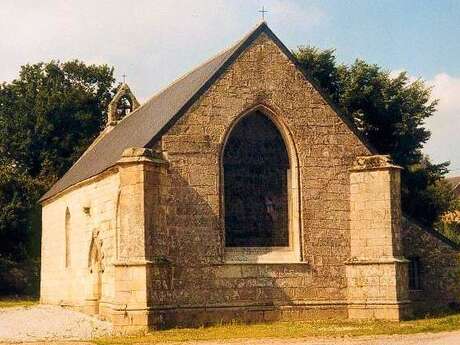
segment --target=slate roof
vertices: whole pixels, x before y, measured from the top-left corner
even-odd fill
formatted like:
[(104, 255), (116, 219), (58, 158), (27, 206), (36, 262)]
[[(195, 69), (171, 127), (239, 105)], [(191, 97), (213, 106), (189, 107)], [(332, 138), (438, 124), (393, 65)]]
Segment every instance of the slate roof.
[(418, 227), (421, 230), (430, 234), (442, 242), (449, 246), (454, 250), (460, 252), (460, 244), (454, 241), (447, 237), (439, 230), (435, 228), (423, 225), (414, 219), (406, 215), (403, 215), (402, 220), (407, 222), (414, 226)]
[(60, 192), (75, 184), (98, 174), (111, 167), (119, 160), (124, 149), (130, 147), (149, 147), (164, 134), (212, 84), (259, 35), (263, 33), (267, 34), (299, 69), (310, 82), (349, 127), (362, 141), (368, 147), (371, 152), (376, 153), (370, 144), (365, 141), (350, 120), (340, 112), (309, 76), (306, 72), (302, 70), (292, 54), (268, 27), (265, 22), (261, 22), (259, 25), (234, 45), (198, 67), (173, 83), (168, 87), (152, 97), (147, 102), (120, 121), (113, 130), (104, 135), (98, 142), (87, 150), (84, 154), (67, 172), (60, 180), (56, 182), (46, 194), (42, 196), (41, 201), (48, 199)]

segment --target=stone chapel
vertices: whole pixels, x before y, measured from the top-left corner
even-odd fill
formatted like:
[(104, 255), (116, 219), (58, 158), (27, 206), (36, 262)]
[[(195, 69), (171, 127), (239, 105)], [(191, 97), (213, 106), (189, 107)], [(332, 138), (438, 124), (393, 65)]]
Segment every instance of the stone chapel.
[(452, 305), (460, 301), (458, 246), (433, 229), (426, 229), (403, 217), (400, 203), (400, 167), (393, 164), (389, 157), (375, 151), (362, 137), (351, 121), (327, 98), (274, 33), (263, 22), (236, 44), (204, 63), (140, 105), (127, 85), (123, 84), (109, 107), (107, 126), (77, 162), (41, 199), (43, 228), (42, 241), (41, 303), (63, 305), (110, 320), (117, 329), (128, 332), (153, 328), (204, 325), (230, 321), (259, 322), (321, 318), (387, 319), (398, 320), (432, 307)]

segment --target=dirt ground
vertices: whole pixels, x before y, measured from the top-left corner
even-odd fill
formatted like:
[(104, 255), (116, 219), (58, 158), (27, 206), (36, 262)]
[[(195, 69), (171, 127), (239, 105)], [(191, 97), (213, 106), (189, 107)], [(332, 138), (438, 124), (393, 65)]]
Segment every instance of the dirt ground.
[[(226, 341), (208, 341), (177, 343), (164, 343), (170, 345), (176, 345), (180, 344), (187, 345), (456, 345), (460, 344), (460, 330), (453, 332), (449, 332), (433, 334), (400, 335), (394, 336), (365, 337), (351, 338), (315, 339), (271, 339), (245, 340), (245, 339)], [(44, 342), (0, 343), (0, 345), (20, 344), (25, 345), (45, 345), (49, 344), (58, 345), (91, 345), (94, 343), (88, 342), (81, 342), (73, 341), (65, 342), (59, 341), (53, 342), (49, 340)], [(141, 345), (147, 345), (145, 342)]]
[[(86, 315), (54, 306), (37, 306), (0, 309), (0, 345), (12, 344), (43, 345), (47, 344), (60, 345), (93, 345), (93, 339), (103, 336), (110, 336), (112, 332), (111, 325)], [(182, 343), (165, 343), (169, 345), (183, 344), (188, 345), (299, 345), (460, 345), (460, 330), (456, 331), (428, 334), (422, 334), (362, 337), (324, 338), (284, 339), (269, 338), (265, 339), (240, 339), (221, 341), (194, 341)], [(141, 343), (146, 345), (149, 343)]]

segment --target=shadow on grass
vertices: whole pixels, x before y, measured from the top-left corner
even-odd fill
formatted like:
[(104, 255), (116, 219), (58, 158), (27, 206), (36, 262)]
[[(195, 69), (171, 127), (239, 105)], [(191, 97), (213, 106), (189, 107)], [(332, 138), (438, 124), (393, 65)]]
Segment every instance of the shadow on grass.
[(454, 315), (460, 315), (460, 304), (455, 303), (451, 303), (441, 307), (427, 309), (425, 310), (421, 309), (416, 313), (415, 313), (411, 319), (412, 320), (430, 319), (437, 318), (442, 318)]
[(125, 345), (134, 344), (155, 344), (173, 342), (222, 340), (239, 339), (251, 339), (274, 338), (282, 339), (293, 338), (323, 337), (364, 336), (424, 333), (433, 333), (456, 330), (460, 330), (460, 313), (445, 316), (398, 322), (394, 321), (363, 321), (341, 320), (330, 320), (295, 322), (280, 322), (248, 325), (242, 324), (232, 324), (191, 329), (174, 329), (159, 331), (153, 331), (147, 335), (130, 337), (115, 337), (94, 340), (98, 345), (113, 344)]
[(0, 296), (0, 308), (21, 307), (25, 307), (34, 305), (39, 303), (39, 301), (37, 297), (29, 296), (19, 296), (13, 295), (15, 296)]

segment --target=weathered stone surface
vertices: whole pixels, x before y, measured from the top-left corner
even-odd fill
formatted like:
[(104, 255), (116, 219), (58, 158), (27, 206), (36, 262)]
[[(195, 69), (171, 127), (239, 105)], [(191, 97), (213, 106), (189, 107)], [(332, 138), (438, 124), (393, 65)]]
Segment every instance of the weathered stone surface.
[(347, 262), (347, 281), (349, 306), (349, 318), (369, 318), (400, 319), (408, 316), (407, 271), (407, 260), (402, 256), (401, 243), (401, 227), (400, 222), (401, 216), (400, 193), (400, 167), (393, 165), (387, 156), (371, 156), (357, 158), (351, 170), (350, 181), (351, 206), (350, 215), (351, 253), (350, 258)]
[[(117, 247), (115, 242), (119, 180), (116, 170), (112, 169), (86, 182), (81, 184), (43, 205), (42, 214), (43, 223), (42, 242), (41, 289), (41, 302), (48, 304), (61, 304), (92, 313), (94, 312), (94, 308), (86, 308), (93, 303), (94, 291), (98, 284), (103, 293), (99, 302), (106, 303), (112, 303), (114, 296), (114, 271), (113, 262), (116, 256)], [(92, 240), (96, 236), (102, 247), (102, 262), (104, 269), (102, 276), (97, 276), (96, 272), (91, 272), (90, 253)], [(66, 209), (70, 212), (72, 225), (71, 244), (71, 263), (70, 267), (65, 267), (65, 219)]]
[[(374, 156), (333, 110), (269, 36), (262, 33), (174, 125), (168, 129), (152, 148), (127, 148), (115, 167), (48, 200), (43, 208), (42, 290), (41, 298), (44, 303), (64, 304), (109, 318), (120, 331), (143, 331), (147, 326), (164, 327), (180, 325), (196, 325), (237, 320), (248, 322), (333, 317), (380, 318), (399, 319), (407, 313), (407, 243), (416, 231), (403, 232), (405, 246), (401, 246), (399, 167), (392, 165), (387, 156)], [(225, 246), (225, 221), (223, 209), (222, 153), (230, 131), (240, 118), (255, 111), (263, 113), (275, 124), (283, 138), (289, 158), (288, 181), (289, 247), (229, 248)], [(448, 284), (449, 297), (458, 293), (451, 277), (457, 266), (455, 262), (445, 273), (434, 269), (442, 281), (432, 285), (423, 298), (434, 296)], [(435, 268), (435, 256), (426, 253), (422, 246), (440, 252), (443, 245), (417, 234), (417, 248)], [(71, 267), (65, 268), (65, 216), (67, 207), (71, 215)], [(444, 264), (455, 256), (453, 251), (448, 251)], [(94, 243), (98, 244), (94, 255), (89, 255)]]
[(414, 310), (419, 313), (451, 307), (457, 308), (460, 304), (460, 259), (458, 251), (453, 248), (435, 236), (419, 226), (404, 218), (402, 229), (402, 236), (403, 250), (405, 257), (409, 258), (416, 257), (420, 258), (421, 268), (421, 290), (409, 290), (410, 299), (414, 302)]

